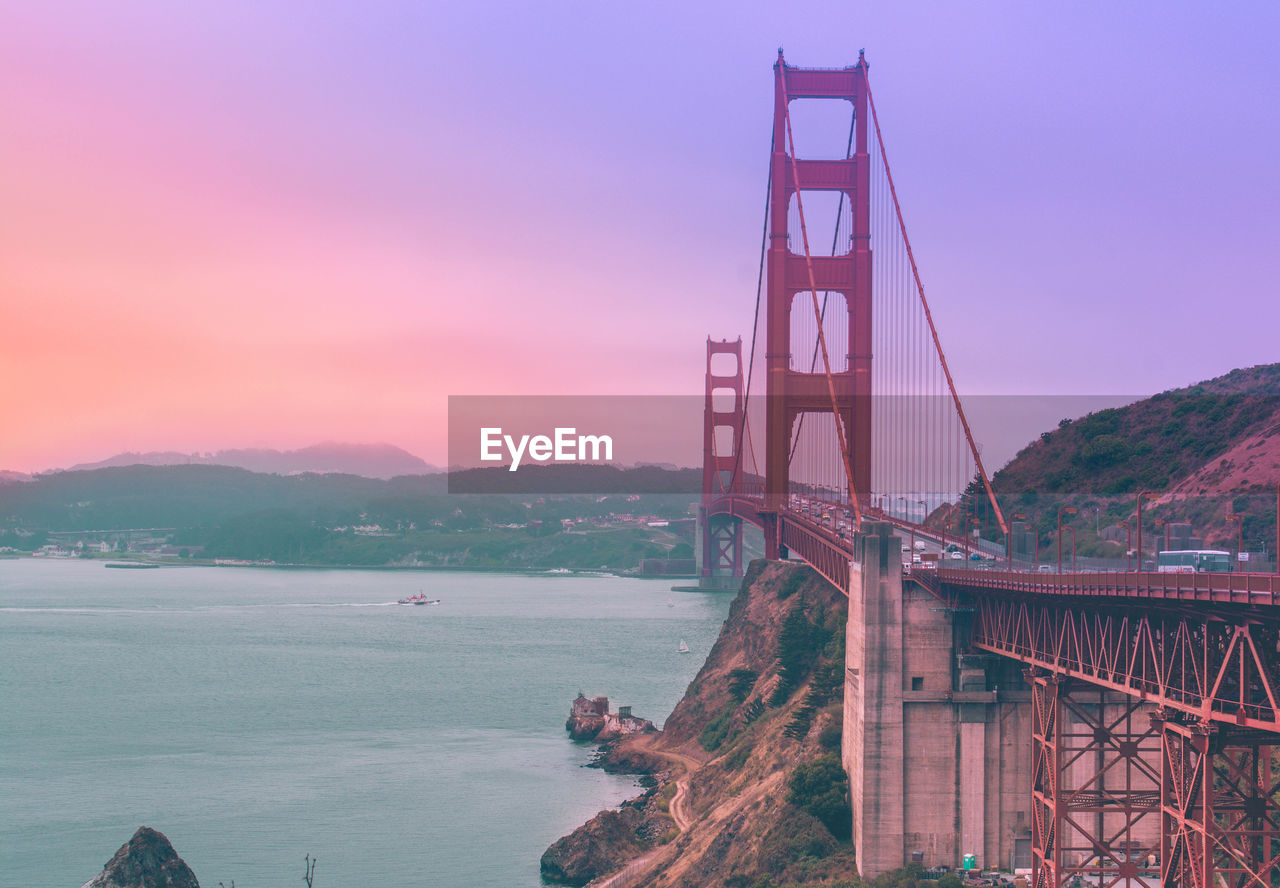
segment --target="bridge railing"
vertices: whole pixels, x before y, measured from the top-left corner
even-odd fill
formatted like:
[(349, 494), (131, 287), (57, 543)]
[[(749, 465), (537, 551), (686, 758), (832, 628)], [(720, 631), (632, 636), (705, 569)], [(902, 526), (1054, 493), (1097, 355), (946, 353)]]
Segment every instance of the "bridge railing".
[(993, 570), (967, 570), (941, 566), (937, 571), (939, 581), (976, 589), (1046, 595), (1139, 598), (1265, 606), (1280, 606), (1280, 575), (1249, 573), (1171, 573), (1128, 571), (1048, 574)]

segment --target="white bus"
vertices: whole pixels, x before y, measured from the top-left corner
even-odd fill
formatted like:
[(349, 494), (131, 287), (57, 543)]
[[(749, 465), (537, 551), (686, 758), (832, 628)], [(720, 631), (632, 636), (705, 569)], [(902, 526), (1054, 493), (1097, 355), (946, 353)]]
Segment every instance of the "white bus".
[(1164, 573), (1230, 572), (1232, 568), (1230, 553), (1220, 550), (1173, 550), (1158, 552), (1157, 571)]

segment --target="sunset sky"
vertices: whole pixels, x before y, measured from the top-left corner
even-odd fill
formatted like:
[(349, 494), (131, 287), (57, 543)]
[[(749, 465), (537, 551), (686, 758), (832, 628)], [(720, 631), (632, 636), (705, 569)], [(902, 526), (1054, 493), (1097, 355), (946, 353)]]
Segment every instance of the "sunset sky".
[(1159, 3), (998, 4), (655, 2), (65, 3), (0, 4), (0, 469), (36, 471), (133, 451), (303, 446), (325, 440), (395, 443), (436, 464), (446, 461), (445, 407), (449, 394), (698, 394), (708, 336), (750, 336), (777, 47), (797, 66), (844, 66), (865, 47), (897, 184), (942, 337), (960, 387), (968, 393), (1145, 395), (1280, 357), (1280, 179), (1275, 158), (1280, 139), (1280, 5)]

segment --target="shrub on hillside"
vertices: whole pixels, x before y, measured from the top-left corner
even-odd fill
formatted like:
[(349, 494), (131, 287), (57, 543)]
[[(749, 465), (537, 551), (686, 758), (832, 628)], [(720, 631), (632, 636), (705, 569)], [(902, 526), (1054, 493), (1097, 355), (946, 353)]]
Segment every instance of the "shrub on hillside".
[(818, 819), (838, 840), (847, 841), (851, 838), (851, 812), (848, 800), (848, 780), (838, 756), (832, 753), (821, 756), (812, 762), (797, 766), (788, 781), (787, 801)]
[(785, 580), (779, 585), (777, 596), (780, 600), (785, 600), (799, 590), (810, 577), (812, 573), (811, 569), (804, 567), (792, 570)]
[(774, 706), (782, 705), (807, 676), (827, 639), (821, 621), (817, 624), (810, 622), (802, 606), (796, 606), (788, 615), (779, 634), (778, 645), (779, 680), (769, 703)]

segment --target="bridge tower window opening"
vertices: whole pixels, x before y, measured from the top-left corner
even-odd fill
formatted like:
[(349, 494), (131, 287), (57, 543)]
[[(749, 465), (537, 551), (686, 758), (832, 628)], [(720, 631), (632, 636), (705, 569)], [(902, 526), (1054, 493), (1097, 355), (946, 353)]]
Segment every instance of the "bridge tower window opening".
[(712, 390), (712, 408), (715, 413), (731, 413), (738, 409), (738, 405), (739, 393), (732, 389), (728, 388), (717, 388)]
[[(854, 126), (853, 105), (848, 99), (838, 97), (834, 98), (791, 98), (789, 111), (797, 158), (817, 160), (843, 160), (852, 156)], [(806, 215), (808, 215), (808, 198), (806, 197)]]
[(831, 257), (846, 256), (852, 251), (853, 201), (843, 190), (805, 190), (790, 195), (788, 207), (788, 245), (791, 256), (804, 256), (798, 203), (803, 203), (811, 256), (817, 257)]
[[(793, 300), (789, 319), (791, 370), (802, 373), (823, 373), (823, 368), (817, 333), (817, 320), (813, 314), (811, 296), (807, 293), (797, 293)], [(845, 371), (849, 362), (849, 344), (850, 324), (847, 300), (844, 293), (837, 291), (820, 291), (818, 295), (822, 310), (822, 327), (833, 372)]]
[(727, 379), (735, 377), (741, 370), (741, 360), (740, 356), (730, 352), (718, 351), (712, 353), (709, 357), (708, 371), (712, 377), (720, 379)]

